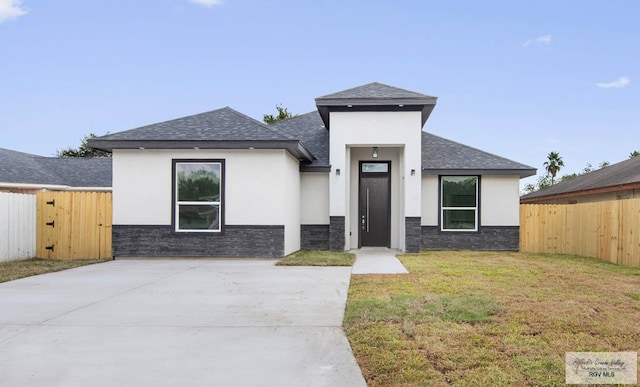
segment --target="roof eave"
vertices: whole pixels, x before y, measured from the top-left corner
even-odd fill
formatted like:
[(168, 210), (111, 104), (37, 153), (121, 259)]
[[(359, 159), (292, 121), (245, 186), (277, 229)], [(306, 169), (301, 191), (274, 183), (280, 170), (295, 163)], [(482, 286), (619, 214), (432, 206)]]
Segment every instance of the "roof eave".
[(301, 164), (300, 167), (300, 172), (315, 172), (330, 173), (331, 171), (331, 166), (318, 166)]
[(350, 105), (357, 106), (375, 106), (398, 105), (435, 105), (437, 101), (437, 97), (427, 97), (395, 98), (326, 98), (320, 97), (315, 99), (316, 103), (316, 106), (346, 106)]
[(428, 168), (422, 168), (422, 174), (433, 175), (449, 175), (453, 176), (476, 175), (508, 175), (512, 176), (516, 175), (522, 178), (532, 176), (536, 174), (536, 169), (461, 169), (450, 169)]
[(333, 110), (340, 110), (353, 107), (369, 109), (394, 111), (411, 110), (409, 107), (418, 107), (421, 112), (421, 123), (423, 128), (437, 102), (437, 97), (411, 98), (321, 98), (315, 98), (317, 108), (326, 127), (328, 130), (330, 125), (329, 118), (329, 112)]
[(316, 159), (303, 145), (299, 140), (208, 140), (124, 140), (90, 139), (87, 144), (93, 148), (106, 151), (111, 152), (115, 149), (284, 149), (299, 160), (310, 162)]

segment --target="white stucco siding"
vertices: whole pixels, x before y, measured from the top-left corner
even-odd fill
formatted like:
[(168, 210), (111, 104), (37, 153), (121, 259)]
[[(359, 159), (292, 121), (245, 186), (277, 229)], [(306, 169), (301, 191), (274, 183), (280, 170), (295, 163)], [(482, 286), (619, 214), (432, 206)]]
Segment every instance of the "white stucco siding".
[(301, 207), (300, 220), (301, 224), (329, 224), (329, 173), (310, 172), (300, 174), (300, 209)]
[(226, 177), (225, 190), (226, 202), (225, 206), (226, 214), (225, 223), (239, 225), (280, 225), (285, 224), (290, 210), (288, 200), (293, 200), (287, 183), (290, 179), (289, 175), (292, 171), (288, 167), (286, 152), (277, 150), (248, 150), (235, 152), (226, 156)]
[(121, 150), (115, 149), (112, 154), (113, 218), (113, 224), (120, 225), (132, 224), (137, 225), (166, 225), (171, 224), (172, 199), (171, 172), (172, 168), (171, 157), (150, 151), (134, 150)]
[(432, 175), (424, 175), (422, 178), (422, 210), (421, 225), (426, 226), (438, 226), (439, 194), (438, 176)]
[(299, 173), (295, 161), (282, 150), (113, 150), (113, 223), (120, 225), (170, 225), (172, 204), (172, 159), (225, 159), (224, 201), (225, 225), (287, 225), (299, 210), (291, 209), (292, 204), (298, 203), (299, 189), (295, 182)]
[(488, 176), (486, 175), (481, 177), (480, 190), (480, 204), (481, 226), (519, 226), (519, 176)]
[(300, 204), (300, 182), (299, 161), (289, 154), (285, 152), (284, 166), (285, 174), (283, 178), (283, 193), (282, 202), (284, 206), (285, 248), (284, 254), (287, 255), (300, 249), (300, 215), (301, 211)]
[[(330, 216), (348, 216), (347, 209), (350, 194), (346, 183), (349, 179), (358, 178), (351, 175), (349, 166), (351, 162), (350, 156), (347, 152), (347, 147), (371, 146), (386, 147), (404, 147), (403, 158), (399, 163), (402, 169), (398, 172), (404, 184), (401, 206), (404, 210), (403, 216), (421, 216), (421, 185), (420, 181), (421, 159), (421, 112), (407, 112), (330, 112), (330, 118), (331, 132), (330, 141), (332, 173), (330, 180)], [(415, 170), (416, 175), (409, 179), (411, 169)], [(338, 177), (335, 172), (339, 168), (342, 173)]]

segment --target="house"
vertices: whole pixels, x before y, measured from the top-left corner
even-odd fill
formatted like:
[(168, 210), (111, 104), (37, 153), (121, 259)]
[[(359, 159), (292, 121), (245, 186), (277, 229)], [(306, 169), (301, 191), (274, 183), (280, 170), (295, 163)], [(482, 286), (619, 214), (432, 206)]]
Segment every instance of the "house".
[(267, 126), (228, 107), (91, 139), (89, 146), (113, 153), (113, 250), (115, 256), (185, 256), (280, 257), (303, 248), (346, 250), (375, 245), (414, 253), (422, 249), (472, 249), (517, 250), (519, 237), (519, 179), (535, 174), (534, 168), (421, 131), (438, 98), (378, 83), (372, 83), (316, 98), (317, 110)]
[(44, 189), (53, 190), (60, 190), (77, 189), (108, 190), (111, 186), (111, 159), (107, 157), (103, 158), (76, 158), (46, 157), (0, 148), (0, 192), (10, 192), (33, 193)]
[(571, 179), (521, 197), (521, 203), (526, 204), (538, 203), (543, 204), (571, 204), (635, 198), (640, 198), (640, 157), (634, 157), (629, 159)]

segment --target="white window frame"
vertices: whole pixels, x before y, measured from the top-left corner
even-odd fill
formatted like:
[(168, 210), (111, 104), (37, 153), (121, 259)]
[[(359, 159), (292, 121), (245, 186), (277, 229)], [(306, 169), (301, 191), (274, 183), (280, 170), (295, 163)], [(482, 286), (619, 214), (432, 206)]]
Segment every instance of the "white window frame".
[[(450, 175), (446, 176), (440, 176), (440, 230), (448, 232), (477, 232), (479, 226), (478, 222), (479, 196), (479, 184), (480, 180), (479, 176), (455, 176)], [(446, 207), (443, 205), (444, 197), (444, 180), (451, 177), (462, 178), (473, 178), (476, 180), (475, 189), (475, 207)], [(468, 210), (466, 211), (474, 210), (474, 228), (464, 229), (451, 229), (445, 228), (445, 220), (444, 216), (445, 210)]]
[[(191, 159), (187, 160), (177, 159), (173, 159), (173, 181), (174, 187), (173, 192), (174, 220), (174, 231), (180, 233), (221, 233), (223, 228), (223, 212), (224, 178), (224, 160), (212, 160), (208, 159), (204, 160), (195, 160)], [(183, 165), (185, 164), (199, 165), (206, 164), (215, 164), (219, 165), (220, 172), (219, 179), (219, 201), (178, 201), (178, 165)], [(180, 229), (180, 213), (179, 208), (184, 205), (209, 206), (218, 205), (218, 229)]]

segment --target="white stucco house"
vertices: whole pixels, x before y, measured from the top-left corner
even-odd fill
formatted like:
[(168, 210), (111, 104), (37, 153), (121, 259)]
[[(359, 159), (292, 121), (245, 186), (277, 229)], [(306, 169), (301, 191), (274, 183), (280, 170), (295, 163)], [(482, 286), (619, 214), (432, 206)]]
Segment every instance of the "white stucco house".
[(315, 99), (318, 110), (269, 125), (263, 124), (228, 107), (92, 139), (90, 146), (113, 152), (113, 251), (115, 256), (196, 256), (279, 257), (301, 249), (349, 250), (367, 246), (379, 246), (414, 252), (424, 249), (460, 249), (517, 250), (519, 243), (519, 179), (536, 174), (534, 168), (427, 133), (422, 130), (438, 98), (377, 83), (371, 83)]

